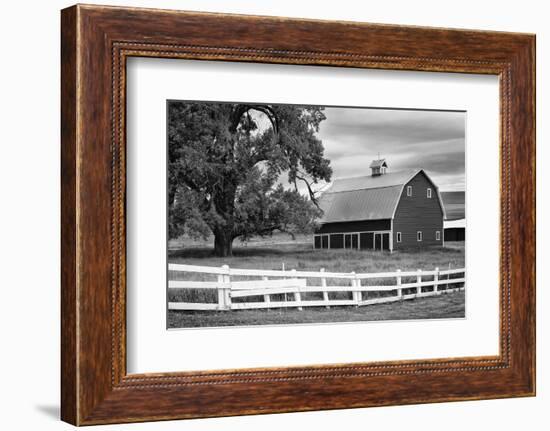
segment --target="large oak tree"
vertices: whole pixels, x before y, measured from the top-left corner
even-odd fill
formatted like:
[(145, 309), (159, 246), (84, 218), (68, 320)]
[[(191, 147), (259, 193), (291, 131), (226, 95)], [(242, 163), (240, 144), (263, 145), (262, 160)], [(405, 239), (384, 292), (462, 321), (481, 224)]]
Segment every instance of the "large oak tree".
[[(169, 176), (168, 181), (170, 237), (176, 237), (185, 232), (204, 237), (214, 234), (215, 253), (220, 256), (232, 255), (232, 240), (239, 237), (245, 239), (255, 235), (269, 235), (275, 230), (292, 233), (310, 231), (320, 214), (313, 185), (321, 181), (330, 181), (332, 172), (329, 160), (325, 158), (322, 142), (317, 136), (320, 123), (326, 118), (322, 107), (312, 106), (186, 102), (173, 101), (168, 104)], [(285, 188), (279, 181), (283, 173), (294, 189)], [(306, 185), (308, 196), (301, 195), (297, 189), (300, 182)]]

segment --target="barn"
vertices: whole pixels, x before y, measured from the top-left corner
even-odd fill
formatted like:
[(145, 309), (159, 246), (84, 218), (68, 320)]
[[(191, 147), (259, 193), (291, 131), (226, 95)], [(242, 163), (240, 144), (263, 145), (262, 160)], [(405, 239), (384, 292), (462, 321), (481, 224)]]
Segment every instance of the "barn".
[(462, 219), (452, 220), (444, 220), (444, 240), (449, 242), (456, 241), (465, 241), (465, 220), (463, 217)]
[(466, 226), (465, 217), (465, 191), (450, 191), (448, 192), (442, 192), (441, 195), (445, 209), (446, 217), (444, 223), (444, 240), (449, 242), (456, 241), (465, 241), (465, 230)]
[(423, 169), (388, 173), (388, 165), (385, 159), (377, 159), (370, 164), (371, 174), (359, 177), (336, 179), (322, 195), (318, 202), (323, 213), (319, 228), (314, 235), (313, 245), (315, 249), (335, 249), (392, 250), (403, 248), (444, 245), (443, 226), (445, 211), (438, 188)]

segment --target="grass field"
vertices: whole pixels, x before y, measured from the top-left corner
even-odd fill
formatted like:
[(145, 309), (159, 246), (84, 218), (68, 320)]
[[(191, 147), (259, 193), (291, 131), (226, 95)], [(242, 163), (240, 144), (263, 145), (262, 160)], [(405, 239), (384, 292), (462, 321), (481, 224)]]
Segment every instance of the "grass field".
[[(401, 270), (414, 270), (418, 269), (431, 270), (438, 266), (442, 269), (463, 267), (465, 263), (464, 248), (464, 242), (447, 243), (445, 247), (434, 247), (421, 250), (395, 251), (393, 253), (376, 251), (340, 250), (313, 250), (311, 240), (306, 237), (301, 237), (294, 241), (283, 235), (277, 237), (274, 235), (273, 239), (251, 242), (244, 245), (236, 240), (234, 244), (233, 256), (224, 258), (213, 256), (212, 248), (193, 244), (184, 248), (176, 248), (178, 243), (172, 243), (168, 255), (169, 263), (183, 263), (192, 265), (219, 266), (226, 264), (233, 268), (287, 270), (295, 269), (299, 271), (318, 271), (324, 267), (326, 271), (343, 272), (379, 272)], [(200, 279), (201, 275), (196, 273), (196, 280)]]
[[(329, 272), (392, 272), (398, 269), (403, 271), (460, 268), (465, 266), (464, 242), (447, 243), (445, 247), (436, 247), (419, 250), (409, 250), (389, 252), (348, 250), (312, 250), (311, 238), (303, 236), (293, 241), (287, 236), (274, 234), (274, 237), (252, 241), (246, 244), (235, 241), (232, 257), (221, 258), (212, 255), (212, 247), (190, 241), (185, 241), (185, 248), (181, 242), (171, 242), (167, 260), (172, 263), (219, 267), (226, 264), (234, 268), (277, 270), (318, 271), (322, 268)], [(415, 319), (464, 316), (464, 293), (455, 293), (433, 298), (427, 298), (390, 304), (373, 305), (359, 308), (349, 307), (330, 308), (331, 310), (306, 308), (302, 311), (290, 309), (282, 310), (248, 310), (225, 312), (210, 312), (168, 311), (169, 327), (225, 326), (233, 325), (284, 324), (365, 320), (384, 320)], [(217, 292), (213, 290), (198, 289), (194, 290), (170, 289), (168, 301), (204, 302), (217, 303)], [(207, 274), (170, 272), (169, 278), (200, 281), (216, 281), (216, 276)], [(393, 295), (395, 292), (363, 292), (363, 300), (382, 295)], [(394, 284), (396, 280), (384, 279), (367, 280), (365, 284)], [(330, 299), (346, 299), (351, 293), (329, 293)], [(308, 293), (302, 297), (306, 300), (321, 299), (320, 293)], [(308, 285), (319, 285), (320, 279), (307, 279)], [(331, 284), (349, 284), (348, 280), (332, 280)], [(416, 280), (403, 278), (403, 284)]]
[(293, 309), (249, 310), (210, 312), (170, 311), (168, 315), (168, 328), (177, 328), (237, 326), (262, 325), (318, 323), (370, 321), (448, 318), (465, 318), (465, 291), (461, 291), (432, 297), (422, 298), (398, 302), (357, 307), (335, 307), (330, 309), (318, 308), (306, 308), (302, 311)]

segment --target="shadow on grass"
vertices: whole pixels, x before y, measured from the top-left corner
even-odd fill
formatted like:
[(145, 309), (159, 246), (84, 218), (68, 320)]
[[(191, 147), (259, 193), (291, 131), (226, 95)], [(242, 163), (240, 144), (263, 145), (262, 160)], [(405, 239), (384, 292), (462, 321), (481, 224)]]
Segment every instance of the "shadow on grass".
[(461, 292), (446, 293), (438, 296), (408, 300), (384, 304), (378, 304), (359, 307), (350, 306), (344, 307), (332, 307), (328, 309), (320, 307), (306, 307), (302, 310), (291, 308), (260, 310), (208, 311), (179, 311), (169, 310), (168, 315), (168, 328), (180, 328), (243, 326), (280, 325), (327, 323), (385, 321), (461, 318), (465, 318), (465, 293)]
[[(289, 254), (298, 255), (318, 256), (323, 259), (330, 255), (346, 256), (344, 255), (356, 256), (358, 253), (366, 255), (374, 253), (379, 256), (397, 256), (401, 254), (418, 254), (433, 253), (453, 255), (459, 255), (464, 253), (464, 249), (455, 247), (440, 247), (436, 246), (421, 248), (405, 248), (392, 252), (384, 251), (337, 249), (325, 250), (314, 250), (309, 246), (297, 244), (289, 246), (280, 246), (270, 248), (253, 246), (247, 247), (234, 247), (232, 257), (266, 257), (275, 256), (282, 257)], [(217, 257), (212, 248), (193, 247), (167, 251), (170, 258), (187, 258), (202, 259), (206, 258)]]
[[(254, 247), (235, 247), (233, 250), (233, 257), (256, 257), (279, 256), (283, 256), (289, 253), (289, 249), (277, 248)], [(202, 258), (217, 257), (212, 248), (201, 248), (197, 247), (195, 248), (190, 248), (175, 250), (170, 250), (168, 253), (169, 257), (178, 258)], [(299, 249), (293, 248), (291, 252), (294, 254), (306, 254), (312, 252), (311, 248), (307, 249)]]

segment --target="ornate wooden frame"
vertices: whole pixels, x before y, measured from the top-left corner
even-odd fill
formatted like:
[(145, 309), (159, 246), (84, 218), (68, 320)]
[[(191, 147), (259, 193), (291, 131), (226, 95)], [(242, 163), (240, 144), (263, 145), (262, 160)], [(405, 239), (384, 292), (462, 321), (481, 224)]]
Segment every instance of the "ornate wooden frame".
[[(62, 327), (61, 419), (77, 425), (374, 406), (535, 395), (535, 35), (261, 17), (79, 5), (62, 10), (61, 42), (62, 50), (62, 151)], [(389, 69), (493, 74), (500, 76), (501, 136), (501, 308), (500, 355), (493, 357), (444, 358), (433, 360), (345, 364), (301, 367), (127, 375), (125, 363), (125, 69), (127, 57), (136, 56)]]

